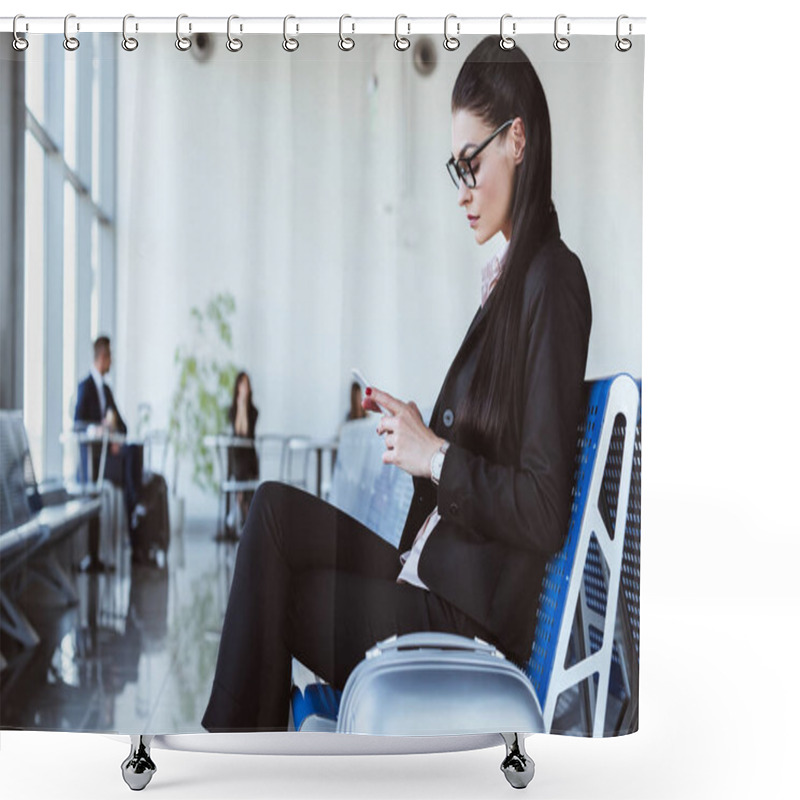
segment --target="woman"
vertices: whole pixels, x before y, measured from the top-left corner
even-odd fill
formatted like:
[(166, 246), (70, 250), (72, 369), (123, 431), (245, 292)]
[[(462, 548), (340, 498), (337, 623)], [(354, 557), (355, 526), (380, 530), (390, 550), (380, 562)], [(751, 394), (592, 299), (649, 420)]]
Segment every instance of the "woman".
[[(253, 405), (252, 392), (249, 376), (244, 370), (237, 374), (234, 384), (232, 403), (227, 414), (232, 427), (232, 435), (238, 438), (251, 440), (252, 444), (248, 446), (228, 447), (228, 479), (232, 478), (238, 481), (256, 480), (259, 476), (259, 465), (258, 456), (254, 446), (255, 428), (258, 416), (258, 409)], [(246, 521), (253, 492), (237, 492), (236, 497), (240, 521)], [(235, 514), (226, 507), (226, 532), (230, 537), (237, 538), (237, 532), (235, 526)]]
[(452, 154), (448, 168), (478, 245), (502, 232), (508, 247), (484, 270), (482, 303), (447, 374), (427, 428), (417, 408), (371, 386), (366, 391), (365, 408), (386, 411), (376, 429), (386, 439), (383, 460), (413, 475), (415, 493), (397, 550), (362, 525), (321, 501), (276, 483), (260, 486), (243, 535), (223, 631), (214, 685), (203, 723), (208, 730), (286, 730), (291, 655), (339, 689), (373, 643), (392, 635), (431, 629), (488, 639), (520, 665), (530, 656), (539, 593), (547, 559), (560, 548), (567, 531), (573, 465), (591, 318), (588, 288), (579, 259), (562, 243), (551, 199), (551, 150), (549, 117), (544, 93), (534, 69), (519, 47), (506, 53), (491, 36), (478, 45), (461, 68), (452, 93)]

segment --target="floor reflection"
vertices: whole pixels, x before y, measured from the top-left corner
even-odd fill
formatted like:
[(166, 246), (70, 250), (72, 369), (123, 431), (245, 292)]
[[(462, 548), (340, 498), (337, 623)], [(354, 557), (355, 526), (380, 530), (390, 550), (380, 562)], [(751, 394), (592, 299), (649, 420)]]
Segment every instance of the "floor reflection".
[(202, 732), (200, 721), (210, 692), (224, 611), (235, 558), (235, 545), (213, 541), (214, 523), (188, 523), (181, 536), (174, 536), (167, 562), (162, 568), (132, 564), (124, 553), (115, 573), (98, 575), (74, 575), (79, 602), (68, 609), (47, 604), (32, 585), (24, 599), (24, 610), (42, 639), (37, 647), (23, 650), (3, 641), (3, 653), (8, 663), (0, 678), (0, 725), (7, 728), (135, 733), (177, 733)]

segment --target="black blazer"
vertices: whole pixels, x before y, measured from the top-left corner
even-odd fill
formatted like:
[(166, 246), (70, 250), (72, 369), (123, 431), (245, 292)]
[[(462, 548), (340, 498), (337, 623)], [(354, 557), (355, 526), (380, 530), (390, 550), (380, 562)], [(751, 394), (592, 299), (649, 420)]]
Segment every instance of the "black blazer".
[[(96, 385), (90, 373), (78, 386), (74, 418), (76, 430), (85, 427), (89, 424), (101, 424), (103, 419), (99, 396)], [(113, 409), (117, 422), (117, 431), (127, 435), (127, 427), (118, 410), (110, 387), (104, 384), (104, 390), (106, 402), (106, 409)]]
[[(228, 478), (234, 478), (238, 480), (250, 480), (259, 478), (259, 463), (258, 454), (255, 448), (228, 447)], [(257, 408), (251, 404), (248, 409), (247, 434), (245, 438), (254, 439), (256, 425), (259, 413)], [(228, 417), (231, 424), (231, 434), (238, 436), (235, 429), (236, 409), (235, 403), (229, 407)]]
[[(245, 438), (255, 438), (255, 429), (259, 413), (257, 408), (251, 403), (248, 408), (247, 419), (247, 433)], [(237, 411), (236, 402), (229, 407), (228, 416), (233, 435), (237, 435), (235, 429), (236, 415)]]
[(454, 418), (472, 377), (485, 330), (485, 316), (494, 295), (479, 309), (449, 370), (432, 413), (430, 426), (437, 435), (450, 441), (438, 488), (428, 479), (414, 478), (414, 495), (399, 546), (400, 553), (408, 550), (429, 513), (437, 504), (441, 518), (422, 551), (418, 569), (420, 577), (430, 590), (466, 613), (494, 636), (496, 644), (519, 665), (528, 662), (535, 629), (537, 605), (547, 560), (562, 547), (568, 528), (577, 431), (584, 404), (584, 380), (591, 320), (591, 306), (588, 286), (580, 261), (561, 241), (557, 219), (553, 212), (546, 239), (529, 266), (525, 287), (522, 330), (524, 359), (518, 369), (524, 374), (519, 441), (504, 437), (496, 463), (463, 447), (453, 433)]

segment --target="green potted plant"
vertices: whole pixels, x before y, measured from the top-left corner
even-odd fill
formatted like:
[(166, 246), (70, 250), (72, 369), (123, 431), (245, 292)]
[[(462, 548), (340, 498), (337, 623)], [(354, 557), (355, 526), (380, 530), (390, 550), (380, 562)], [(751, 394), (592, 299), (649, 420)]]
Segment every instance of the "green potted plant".
[(203, 491), (218, 492), (214, 466), (214, 454), (204, 443), (205, 436), (219, 434), (227, 425), (227, 413), (238, 368), (228, 357), (233, 349), (231, 319), (235, 311), (235, 300), (230, 293), (221, 293), (211, 298), (204, 308), (193, 307), (190, 312), (194, 327), (191, 341), (176, 348), (174, 361), (177, 371), (177, 384), (172, 396), (169, 420), (169, 437), (174, 449), (174, 468), (172, 486), (175, 494), (177, 523), (183, 524), (183, 499), (177, 496), (179, 466), (183, 458), (190, 457), (192, 468), (192, 482)]

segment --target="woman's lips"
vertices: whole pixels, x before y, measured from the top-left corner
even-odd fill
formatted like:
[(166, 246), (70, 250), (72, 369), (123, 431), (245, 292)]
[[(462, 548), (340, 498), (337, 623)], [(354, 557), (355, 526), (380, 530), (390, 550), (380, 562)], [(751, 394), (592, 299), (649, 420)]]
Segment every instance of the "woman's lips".
[(468, 221), (470, 225), (470, 227), (474, 227), (477, 222), (479, 218), (478, 216), (468, 215), (467, 214)]

